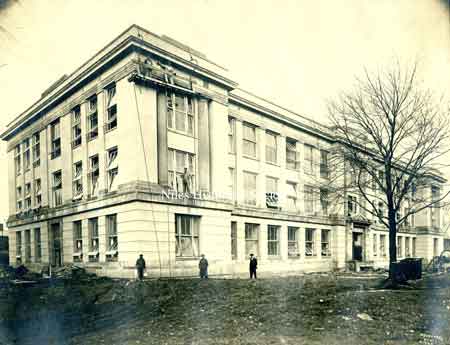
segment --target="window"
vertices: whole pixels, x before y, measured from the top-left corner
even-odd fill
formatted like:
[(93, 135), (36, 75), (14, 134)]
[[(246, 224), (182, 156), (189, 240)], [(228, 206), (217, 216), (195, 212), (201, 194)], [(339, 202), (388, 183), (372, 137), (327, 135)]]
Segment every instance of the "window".
[(431, 226), (437, 229), (440, 225), (440, 207), (439, 203), (440, 195), (440, 190), (437, 186), (432, 186), (431, 189), (431, 200), (433, 204), (432, 205), (430, 209), (431, 219)]
[(54, 207), (62, 205), (62, 175), (61, 171), (58, 171), (52, 174), (52, 178), (53, 177), (52, 182), (53, 200)]
[(22, 210), (22, 186), (21, 188), (20, 186), (16, 188), (16, 210), (17, 212), (21, 212)]
[(40, 228), (35, 228), (34, 231), (34, 239), (35, 257), (35, 262), (37, 263), (41, 262), (42, 256), (42, 250), (41, 237), (41, 233)]
[(108, 191), (116, 190), (117, 186), (118, 164), (118, 160), (117, 157), (118, 153), (118, 149), (119, 148), (115, 147), (110, 149), (107, 152), (107, 171), (108, 187)]
[(330, 230), (321, 230), (321, 256), (331, 256), (330, 239)]
[(34, 182), (35, 198), (35, 207), (40, 207), (42, 203), (41, 188), (41, 180), (39, 177), (37, 180), (36, 178)]
[(327, 215), (328, 214), (329, 198), (329, 194), (327, 189), (323, 188), (321, 188), (320, 191), (320, 198), (321, 210), (323, 215)]
[(89, 158), (89, 171), (88, 175), (89, 187), (90, 188), (89, 192), (90, 196), (95, 196), (98, 194), (99, 184), (99, 159), (98, 155), (94, 155)]
[(293, 182), (287, 182), (286, 185), (287, 189), (286, 202), (286, 208), (289, 210), (296, 211), (297, 209), (297, 184)]
[(81, 145), (82, 141), (81, 119), (81, 115), (80, 106), (76, 106), (72, 111), (71, 118), (72, 116), (72, 148), (75, 148)]
[(34, 133), (32, 137), (32, 147), (33, 163), (33, 167), (38, 167), (40, 164), (40, 133), (38, 132), (36, 133)]
[(257, 154), (256, 141), (256, 128), (250, 124), (244, 123), (243, 126), (243, 154), (250, 157), (256, 158)]
[(87, 140), (91, 140), (96, 138), (98, 135), (98, 118), (97, 101), (97, 97), (95, 94), (94, 96), (87, 100), (87, 128), (88, 126)]
[[(27, 209), (31, 208), (31, 183), (26, 183), (25, 186), (25, 209)], [(28, 200), (30, 201), (27, 201)]]
[(383, 218), (384, 216), (384, 206), (383, 202), (379, 201), (378, 204), (378, 217), (376, 217), (376, 222), (378, 222), (380, 217)]
[(176, 240), (176, 257), (199, 257), (199, 227), (200, 217), (187, 215), (176, 215), (175, 217), (176, 225), (176, 234), (175, 232)]
[(107, 246), (106, 257), (107, 261), (117, 261), (118, 257), (118, 244), (117, 221), (117, 214), (106, 215), (106, 222)]
[(29, 170), (30, 166), (30, 141), (28, 138), (23, 141), (23, 147), (24, 145), (23, 152), (23, 159), (24, 171), (25, 171)]
[(16, 232), (16, 258), (17, 263), (21, 263), (22, 253), (22, 235), (20, 231)]
[(79, 220), (73, 222), (73, 258), (74, 262), (82, 262), (83, 260), (83, 249), (82, 228), (82, 222), (83, 221)]
[(21, 172), (21, 148), (19, 143), (15, 148), (14, 150), (14, 154), (15, 168), (16, 175), (19, 175)]
[(50, 152), (51, 159), (58, 158), (61, 154), (61, 149), (60, 128), (60, 121), (61, 120), (57, 119), (50, 125), (51, 149), (51, 154)]
[(288, 227), (288, 257), (291, 258), (296, 258), (300, 257), (299, 245), (298, 240), (299, 240), (298, 233), (299, 233), (299, 229), (295, 227)]
[(79, 200), (81, 199), (83, 195), (82, 168), (82, 162), (80, 161), (73, 165), (73, 199), (75, 200)]
[(305, 155), (305, 165), (304, 169), (305, 173), (309, 174), (313, 174), (314, 172), (314, 161), (313, 156), (314, 150), (313, 146), (306, 144), (304, 145)]
[(194, 134), (194, 107), (192, 98), (186, 96), (173, 93), (169, 93), (167, 96), (167, 106), (168, 128), (192, 135)]
[(410, 247), (411, 237), (405, 237), (405, 255), (406, 257), (410, 257), (411, 256)]
[(412, 256), (415, 257), (416, 257), (416, 237), (413, 237), (412, 240)]
[(88, 231), (89, 239), (89, 254), (88, 252), (90, 262), (97, 262), (99, 258), (99, 243), (98, 222), (98, 218), (92, 218), (88, 219), (88, 227), (89, 233)]
[(249, 172), (244, 172), (244, 203), (250, 205), (256, 205), (256, 179), (257, 175)]
[(228, 119), (228, 152), (233, 154), (236, 153), (235, 138), (235, 124), (236, 120), (234, 118), (230, 117)]
[(314, 238), (315, 234), (315, 230), (313, 229), (305, 229), (305, 256), (316, 256), (315, 249), (315, 242)]
[(320, 177), (323, 178), (328, 178), (329, 176), (328, 157), (328, 152), (324, 150), (321, 150), (320, 153)]
[(31, 209), (32, 202), (31, 201), (31, 196), (27, 196), (26, 198), (25, 196), (24, 203), (24, 210), (27, 211)]
[(268, 255), (271, 256), (279, 256), (280, 254), (280, 249), (279, 232), (280, 226), (268, 225), (268, 231), (267, 235), (268, 243)]
[(440, 254), (438, 250), (439, 250), (438, 247), (438, 238), (433, 238), (433, 256), (435, 257), (440, 255), (438, 254)]
[(278, 180), (275, 178), (270, 177), (266, 177), (266, 203), (267, 207), (277, 207), (278, 205)]
[(191, 192), (195, 190), (195, 164), (194, 166), (195, 157), (193, 154), (185, 152), (172, 149), (169, 148), (168, 151), (169, 158), (168, 159), (168, 169), (169, 187), (173, 190), (180, 192)]
[(309, 186), (304, 186), (304, 197), (305, 213), (308, 214), (313, 214), (315, 210), (314, 209), (314, 191), (313, 187)]
[(373, 234), (373, 256), (377, 256), (378, 254), (378, 249), (377, 238), (377, 234)]
[(231, 254), (232, 260), (236, 260), (237, 258), (237, 222), (233, 222), (232, 220), (231, 225)]
[(228, 169), (229, 173), (229, 178), (228, 189), (229, 197), (231, 200), (235, 200), (235, 170), (234, 168), (230, 168)]
[(104, 129), (106, 133), (107, 132), (117, 128), (117, 109), (116, 90), (116, 86), (117, 85), (113, 84), (106, 89), (106, 105), (107, 117), (105, 127)]
[(266, 132), (266, 144), (265, 142), (266, 150), (266, 162), (276, 164), (277, 162), (277, 136), (274, 134), (270, 132)]
[(348, 195), (347, 198), (347, 209), (348, 217), (357, 213), (357, 198), (356, 196)]
[(382, 257), (386, 257), (387, 252), (386, 251), (386, 235), (382, 235), (384, 234), (380, 235), (380, 254)]
[(286, 167), (287, 169), (298, 170), (300, 167), (299, 153), (297, 150), (297, 144), (296, 140), (288, 138), (286, 138)]
[(403, 237), (399, 236), (397, 238), (397, 255), (398, 257), (402, 257), (403, 252), (402, 245), (402, 238)]
[(254, 254), (255, 256), (259, 256), (258, 235), (259, 224), (257, 224), (245, 223), (245, 251), (247, 258), (250, 254)]
[(29, 230), (25, 230), (25, 261), (26, 263), (30, 263), (31, 261), (31, 231)]

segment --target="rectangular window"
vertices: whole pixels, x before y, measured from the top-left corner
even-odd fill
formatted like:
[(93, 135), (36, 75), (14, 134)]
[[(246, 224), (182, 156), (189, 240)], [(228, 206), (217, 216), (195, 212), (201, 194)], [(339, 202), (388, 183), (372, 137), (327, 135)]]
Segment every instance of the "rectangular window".
[(268, 225), (267, 239), (268, 243), (268, 256), (279, 256), (280, 254), (280, 245), (279, 236), (280, 226)]
[(315, 230), (313, 229), (305, 229), (305, 256), (309, 256), (308, 257), (312, 256), (316, 256), (315, 245)]
[(413, 237), (412, 240), (412, 256), (415, 257), (416, 257), (416, 237)]
[(320, 174), (321, 178), (328, 178), (329, 176), (328, 156), (329, 153), (327, 151), (323, 150), (322, 150), (320, 152)]
[(257, 145), (256, 136), (256, 127), (246, 123), (244, 123), (243, 126), (243, 154), (246, 156), (253, 157), (251, 158), (256, 158), (257, 154), (257, 150), (256, 145)]
[(28, 138), (23, 141), (23, 159), (24, 171), (25, 171), (29, 170), (30, 166), (30, 141)]
[(107, 246), (106, 257), (107, 261), (117, 261), (118, 257), (118, 243), (117, 220), (117, 214), (106, 215), (106, 222)]
[(314, 203), (314, 191), (313, 187), (309, 186), (304, 186), (304, 199), (305, 213), (308, 214), (312, 214), (315, 212)]
[(347, 198), (347, 211), (348, 217), (357, 213), (357, 198), (356, 196), (348, 195)]
[(25, 230), (25, 263), (30, 263), (31, 261), (31, 230)]
[(35, 228), (34, 231), (34, 239), (35, 257), (35, 262), (37, 263), (41, 262), (42, 258), (42, 250), (41, 237), (41, 233), (40, 228)]
[(82, 228), (82, 222), (83, 221), (79, 220), (73, 222), (73, 258), (74, 262), (82, 262), (83, 260), (83, 249)]
[(99, 159), (98, 155), (94, 155), (94, 156), (89, 157), (89, 171), (88, 175), (89, 187), (89, 192), (90, 196), (97, 196), (99, 187)]
[(386, 249), (386, 235), (380, 235), (380, 254), (382, 257), (386, 257), (387, 254)]
[(314, 172), (314, 160), (313, 158), (314, 150), (313, 146), (306, 144), (304, 146), (304, 154), (305, 164), (304, 169), (305, 173), (309, 174), (313, 174)]
[(278, 207), (278, 180), (275, 178), (270, 177), (266, 177), (266, 203), (267, 207)]
[(81, 115), (80, 106), (78, 106), (73, 109), (71, 114), (72, 126), (72, 148), (75, 148), (81, 145), (82, 141), (81, 119)]
[(37, 167), (40, 166), (40, 133), (38, 132), (36, 133), (34, 133), (32, 137), (32, 147), (33, 163), (33, 167)]
[(245, 223), (245, 245), (246, 251), (245, 251), (247, 258), (251, 253), (258, 257), (259, 253), (258, 237), (259, 224), (257, 224)]
[(117, 160), (118, 153), (118, 149), (119, 148), (115, 147), (110, 149), (107, 152), (107, 173), (108, 191), (111, 191), (117, 189), (117, 185), (118, 165), (118, 158)]
[(168, 171), (169, 187), (173, 190), (179, 192), (191, 192), (195, 191), (195, 155), (185, 152), (176, 150), (169, 148), (168, 151)]
[(231, 254), (232, 260), (236, 260), (237, 258), (237, 222), (233, 222), (232, 220), (231, 225)]
[(21, 172), (21, 148), (19, 143), (15, 148), (14, 150), (14, 154), (15, 168), (16, 175), (19, 175)]
[(431, 226), (437, 229), (440, 225), (440, 207), (439, 203), (440, 195), (440, 190), (437, 186), (432, 186), (431, 189), (431, 200), (433, 204), (430, 208), (431, 220)]
[(236, 143), (235, 132), (235, 125), (236, 121), (234, 118), (230, 117), (228, 119), (228, 152), (233, 154), (236, 153), (236, 148), (235, 141)]
[(22, 233), (19, 231), (17, 231), (16, 234), (16, 261), (17, 263), (21, 263), (22, 261)]
[(299, 242), (299, 228), (293, 227), (288, 227), (288, 257), (291, 258), (296, 258), (300, 257)]
[(97, 262), (99, 258), (99, 243), (98, 222), (98, 218), (92, 218), (88, 219), (88, 224), (89, 246), (89, 254), (88, 252), (90, 262)]
[(194, 134), (194, 110), (193, 101), (191, 97), (186, 96), (173, 93), (169, 93), (167, 96), (167, 108), (168, 128), (174, 129), (178, 131), (192, 135)]
[(88, 141), (97, 138), (98, 134), (98, 124), (97, 95), (94, 95), (94, 96), (87, 100), (87, 125), (88, 129), (87, 138)]
[(287, 192), (286, 197), (286, 208), (289, 210), (296, 211), (297, 209), (297, 183), (291, 182), (287, 182), (286, 185)]
[(51, 148), (51, 154), (50, 152), (51, 159), (58, 158), (61, 154), (61, 148), (60, 127), (60, 120), (58, 119), (51, 123), (50, 126)]
[(104, 130), (107, 132), (117, 128), (117, 110), (116, 89), (116, 85), (114, 84), (109, 86), (106, 90), (106, 107), (107, 117)]
[(330, 230), (326, 230), (322, 229), (321, 232), (321, 256), (331, 256), (330, 237)]
[(277, 137), (274, 133), (268, 132), (266, 132), (266, 140), (265, 145), (266, 151), (266, 162), (276, 164), (277, 162)]
[(52, 184), (53, 200), (54, 207), (62, 205), (62, 175), (61, 171), (58, 171), (52, 174)]
[(407, 257), (411, 257), (410, 246), (411, 237), (405, 237), (405, 256)]
[(16, 188), (16, 210), (17, 212), (21, 212), (22, 210), (22, 186), (21, 188), (20, 186)]
[(35, 207), (40, 207), (42, 203), (41, 190), (42, 189), (41, 184), (41, 179), (39, 178), (37, 179), (35, 179), (34, 184), (35, 202)]
[(327, 215), (328, 214), (329, 200), (329, 194), (327, 189), (323, 188), (321, 188), (320, 191), (320, 200), (321, 210), (323, 215)]
[(176, 254), (177, 257), (199, 257), (199, 229), (200, 217), (196, 216), (184, 215), (180, 215), (176, 214), (175, 217)]
[(397, 257), (401, 258), (403, 253), (402, 242), (402, 238), (403, 237), (399, 236), (397, 238)]
[(296, 140), (288, 138), (286, 138), (286, 168), (288, 169), (297, 170), (300, 168), (300, 164), (299, 153), (297, 149), (297, 144)]
[(31, 201), (31, 196), (29, 196), (24, 199), (24, 210), (27, 211), (31, 209), (32, 202)]
[(83, 196), (83, 186), (82, 177), (83, 173), (82, 168), (82, 162), (80, 161), (73, 165), (73, 199), (76, 200), (80, 200)]
[(373, 234), (373, 256), (377, 256), (378, 254), (378, 247), (377, 238), (377, 234)]
[(252, 173), (246, 172), (244, 172), (244, 203), (246, 204), (255, 206), (257, 198), (256, 197), (256, 181), (257, 175)]
[(438, 248), (438, 238), (433, 238), (433, 256), (435, 257), (440, 255)]

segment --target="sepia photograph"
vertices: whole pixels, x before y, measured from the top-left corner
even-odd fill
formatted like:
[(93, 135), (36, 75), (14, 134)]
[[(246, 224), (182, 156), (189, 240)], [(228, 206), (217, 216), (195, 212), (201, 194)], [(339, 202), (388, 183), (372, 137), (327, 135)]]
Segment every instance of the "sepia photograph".
[(450, 0), (97, 0), (0, 0), (0, 345), (450, 345)]

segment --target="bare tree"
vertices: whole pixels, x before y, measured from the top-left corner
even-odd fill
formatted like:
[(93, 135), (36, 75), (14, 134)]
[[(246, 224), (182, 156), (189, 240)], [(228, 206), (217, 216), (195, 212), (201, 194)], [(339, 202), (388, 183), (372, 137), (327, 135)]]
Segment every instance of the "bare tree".
[(442, 100), (435, 100), (431, 91), (422, 87), (418, 79), (417, 64), (403, 70), (398, 62), (394, 67), (371, 73), (366, 69), (362, 78), (357, 78), (354, 89), (348, 92), (343, 92), (334, 100), (328, 103), (329, 116), (338, 142), (331, 164), (333, 176), (330, 180), (330, 189), (338, 194), (352, 192), (359, 194), (358, 206), (363, 210), (389, 229), (389, 248), (390, 276), (392, 280), (392, 263), (397, 261), (397, 250), (396, 239), (397, 231), (402, 224), (407, 224), (411, 216), (428, 208), (438, 210), (448, 193), (441, 190), (445, 180), (438, 171), (443, 167), (444, 156), (450, 149), (448, 140), (450, 132), (448, 116), (450, 115)]

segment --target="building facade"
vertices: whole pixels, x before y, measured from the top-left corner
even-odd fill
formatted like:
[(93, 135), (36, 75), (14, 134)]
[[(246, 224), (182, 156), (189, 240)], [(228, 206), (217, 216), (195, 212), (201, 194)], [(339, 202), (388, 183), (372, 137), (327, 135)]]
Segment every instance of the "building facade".
[[(196, 276), (199, 256), (205, 254), (210, 264), (210, 275), (246, 273), (248, 269), (248, 257), (251, 252), (259, 258), (259, 272), (292, 273), (346, 269), (354, 261), (381, 266), (388, 265), (388, 231), (357, 209), (356, 195), (346, 195), (342, 202), (331, 203), (326, 190), (319, 187), (329, 176), (328, 155), (336, 141), (329, 128), (240, 89), (225, 69), (210, 61), (202, 54), (166, 36), (159, 36), (133, 25), (69, 76), (65, 76), (44, 92), (39, 100), (9, 124), (2, 137), (8, 144), (10, 263), (33, 265), (76, 263), (102, 275), (132, 277), (137, 256), (143, 253), (151, 276)], [(414, 221), (399, 230), (399, 257), (418, 256), (428, 260), (439, 253), (443, 246), (439, 210), (433, 208), (416, 215)], [(439, 188), (443, 181), (438, 178), (433, 188)]]

